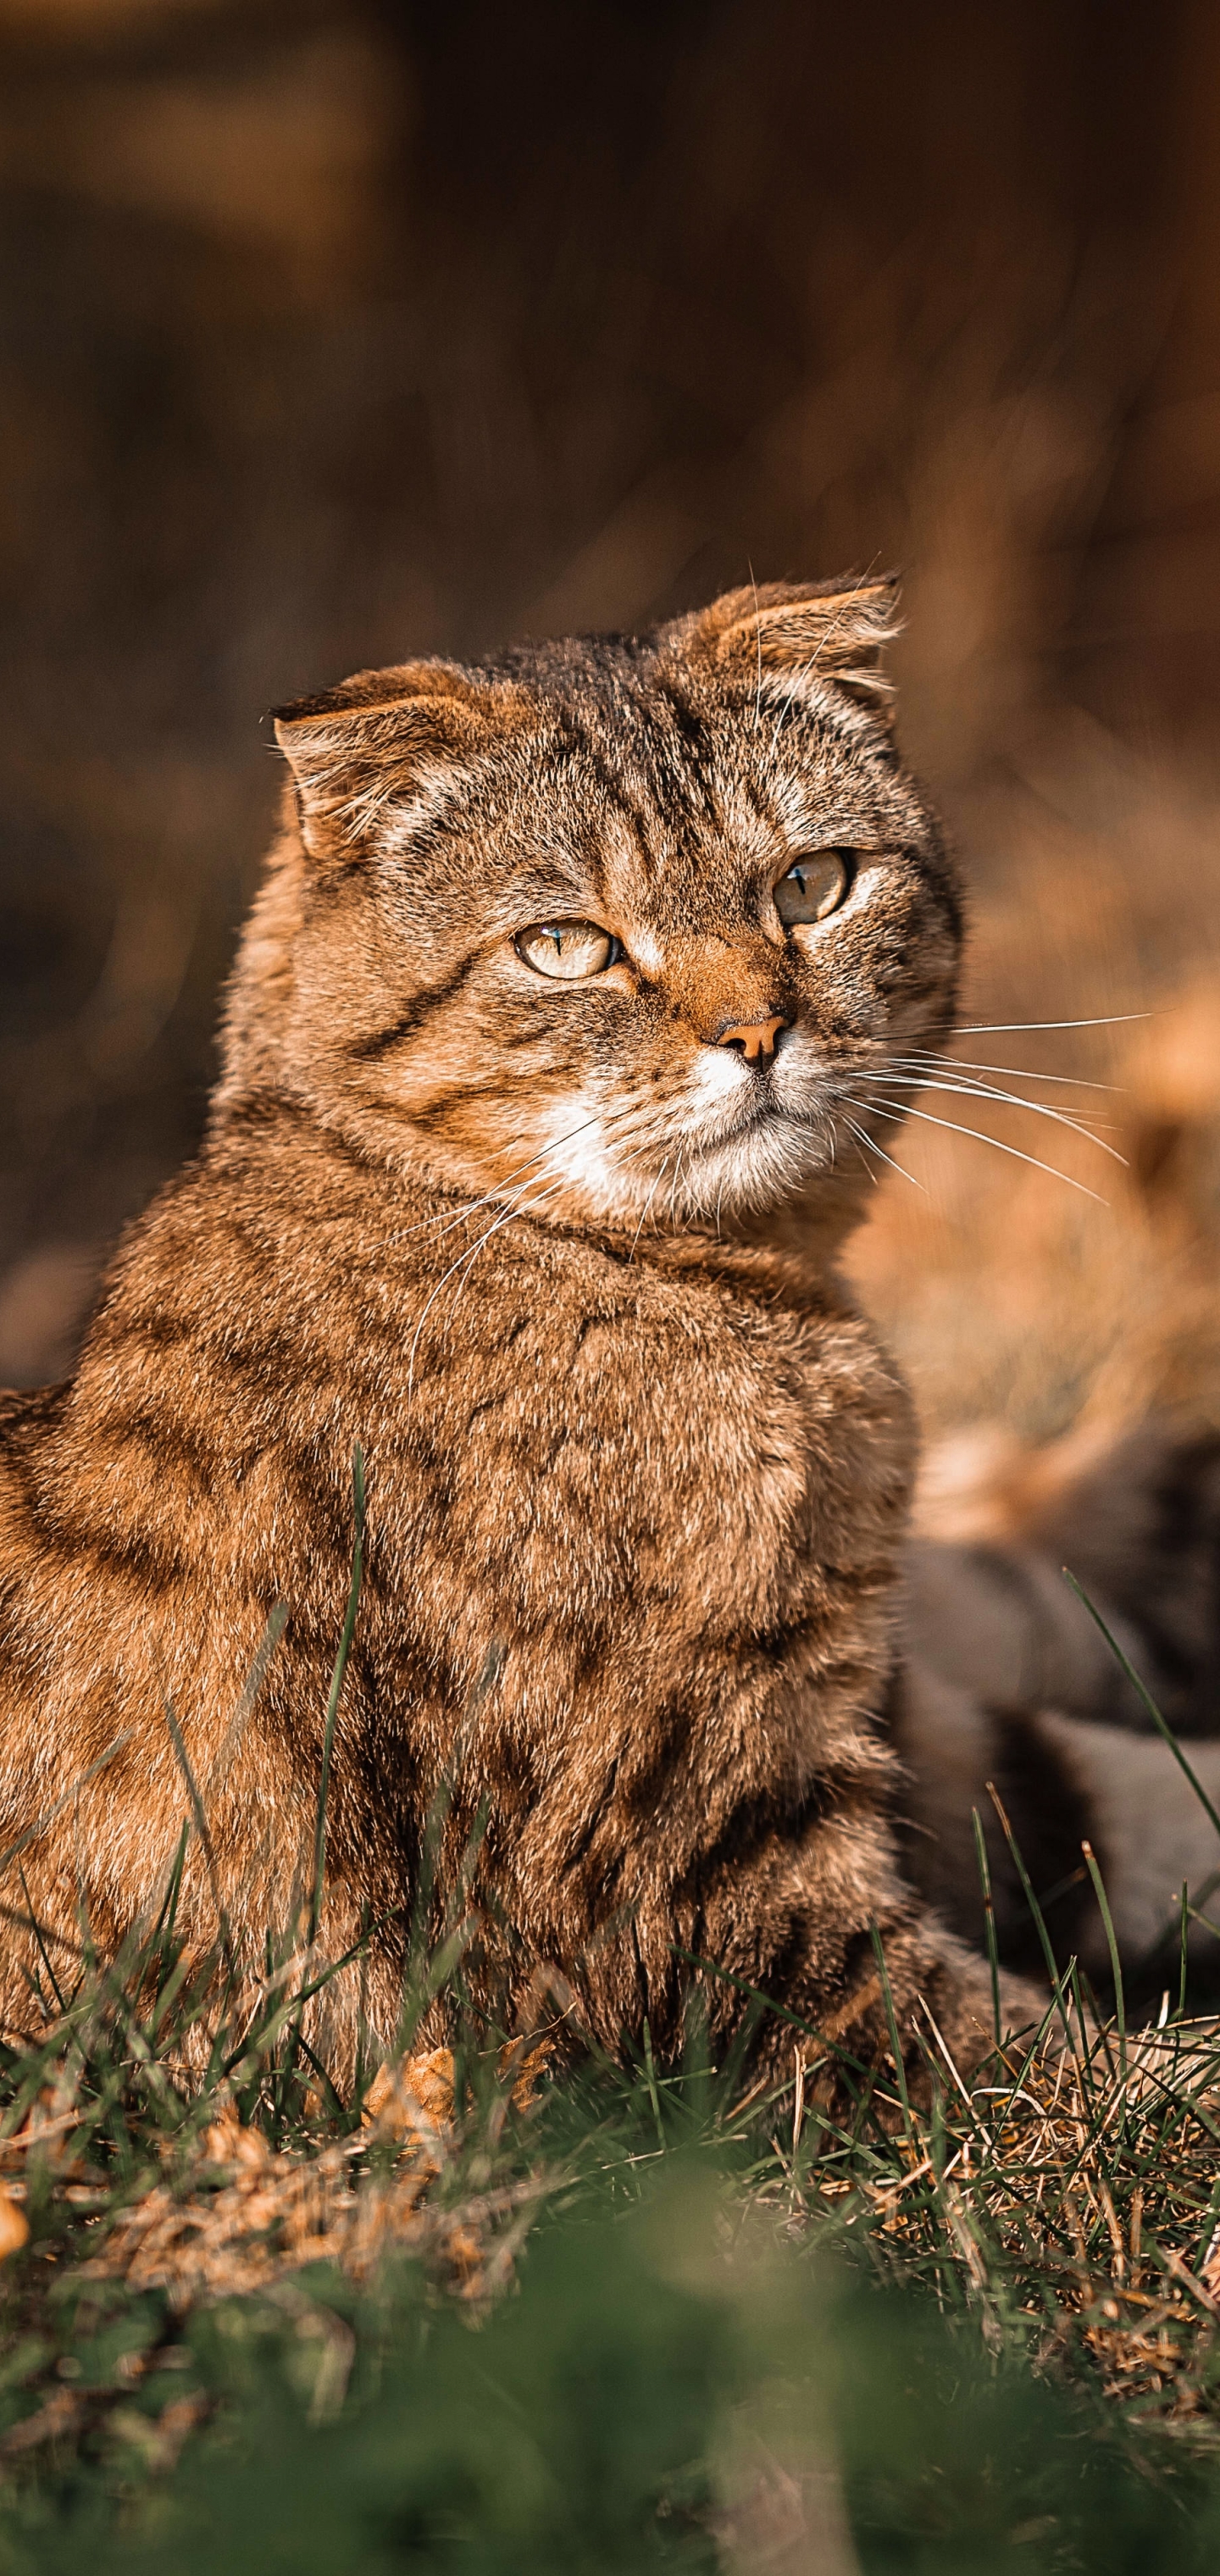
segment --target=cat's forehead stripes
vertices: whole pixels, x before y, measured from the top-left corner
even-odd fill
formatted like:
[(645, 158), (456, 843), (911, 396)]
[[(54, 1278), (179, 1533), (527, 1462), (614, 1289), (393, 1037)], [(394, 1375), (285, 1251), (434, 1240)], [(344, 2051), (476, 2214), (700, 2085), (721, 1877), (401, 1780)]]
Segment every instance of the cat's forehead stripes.
[[(565, 843), (585, 875), (588, 900), (602, 903), (613, 928), (627, 935), (614, 907), (628, 905), (638, 939), (670, 929), (753, 918), (760, 887), (792, 854), (830, 841), (893, 843), (919, 824), (886, 762), (869, 771), (855, 746), (803, 707), (775, 756), (769, 738), (732, 704), (675, 730), (645, 691), (636, 689), (565, 712), (556, 733), (548, 825), (553, 853)], [(562, 892), (562, 873), (556, 865), (556, 896)], [(546, 705), (539, 713), (545, 741)]]
[[(702, 723), (683, 732), (668, 721), (664, 694), (623, 689), (607, 701), (591, 694), (563, 705), (559, 737), (561, 752), (557, 784), (566, 791), (579, 822), (583, 850), (633, 863), (646, 881), (658, 878), (692, 835), (714, 834), (723, 823), (722, 785), (707, 726)], [(539, 711), (544, 725), (549, 711), (544, 699)]]

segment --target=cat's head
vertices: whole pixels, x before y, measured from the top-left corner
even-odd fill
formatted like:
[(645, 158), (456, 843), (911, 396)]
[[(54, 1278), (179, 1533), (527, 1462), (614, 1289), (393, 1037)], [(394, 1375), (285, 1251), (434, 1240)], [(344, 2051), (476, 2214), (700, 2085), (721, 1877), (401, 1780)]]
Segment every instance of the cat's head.
[(829, 586), (776, 584), (729, 593), (704, 610), (640, 635), (527, 645), (473, 669), (434, 659), (363, 675), (280, 712), (276, 731), (293, 773), (295, 811), (250, 926), (231, 997), (223, 1107), (267, 1086), (288, 1090), (367, 1155), (475, 1194), (521, 1192), (524, 1203), (580, 1223), (705, 1222), (764, 1207), (862, 1161), (870, 1140), (892, 1141), (898, 1099), (879, 1078), (890, 1061), (940, 1042), (952, 1018), (960, 941), (957, 890), (934, 823), (894, 752), (881, 654), (895, 624), (892, 582)]

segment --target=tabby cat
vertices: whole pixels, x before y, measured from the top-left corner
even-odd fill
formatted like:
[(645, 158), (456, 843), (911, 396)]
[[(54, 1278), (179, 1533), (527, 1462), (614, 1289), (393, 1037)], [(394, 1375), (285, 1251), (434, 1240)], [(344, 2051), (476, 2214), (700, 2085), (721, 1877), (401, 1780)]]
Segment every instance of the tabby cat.
[[(332, 1959), (365, 1939), (364, 1963), (328, 1990), (332, 2062), (351, 2067), (362, 2015), (381, 2047), (393, 2041), (412, 1914), (465, 1923), (468, 1989), (498, 2027), (535, 2008), (541, 1978), (599, 2044), (677, 2049), (692, 1976), (723, 2046), (754, 1988), (863, 2055), (890, 2044), (875, 1932), (904, 2035), (923, 1998), (953, 2051), (976, 2057), (991, 2031), (989, 1975), (916, 1885), (894, 1813), (912, 1811), (889, 1735), (914, 1437), (907, 1393), (838, 1279), (835, 1257), (859, 1214), (877, 1127), (864, 1074), (952, 1030), (961, 938), (959, 892), (934, 819), (894, 750), (882, 656), (896, 613), (891, 583), (749, 588), (643, 635), (524, 645), (473, 668), (434, 658), (362, 675), (279, 714), (287, 801), (227, 1000), (222, 1071), (203, 1147), (121, 1245), (72, 1382), (0, 1408), (0, 1636), (5, 1692), (0, 1828), (7, 1906), (0, 2011), (9, 2032), (35, 2029), (88, 1934), (107, 1951), (159, 1908), (186, 1829), (177, 1929), (204, 1951), (221, 1920), (253, 1975), (268, 1931), (309, 1930), (328, 1689), (352, 1579), (354, 1452), (368, 1479), (363, 1581), (329, 1760), (321, 1940)], [(764, 2016), (755, 2046), (790, 2060), (792, 2025)], [(277, 1603), (287, 1626), (249, 1678)], [(1007, 2012), (1027, 2021), (1038, 1998), (1014, 1982)]]

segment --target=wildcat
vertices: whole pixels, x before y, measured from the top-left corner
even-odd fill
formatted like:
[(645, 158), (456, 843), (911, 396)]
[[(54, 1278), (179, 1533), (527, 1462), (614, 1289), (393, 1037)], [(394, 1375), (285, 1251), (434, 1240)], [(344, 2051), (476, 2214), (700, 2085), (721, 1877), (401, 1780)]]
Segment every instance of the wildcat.
[[(908, 1395), (839, 1281), (835, 1259), (869, 1189), (870, 1072), (951, 1032), (961, 944), (960, 893), (935, 820), (895, 751), (882, 655), (896, 618), (892, 583), (751, 587), (642, 635), (527, 644), (471, 668), (435, 658), (361, 675), (278, 716), (290, 776), (282, 821), (230, 985), (218, 1086), (203, 1147), (121, 1244), (73, 1381), (0, 1410), (1, 1895), (8, 1906), (0, 2005), (8, 2032), (34, 2030), (50, 2005), (37, 1940), (70, 1979), (82, 1922), (105, 1951), (158, 1908), (186, 1828), (177, 1929), (204, 1950), (221, 1919), (245, 1960), (309, 1909), (329, 1679), (350, 1590), (355, 1447), (368, 1477), (364, 1577), (329, 1765), (321, 1938), (333, 1958), (367, 1938), (367, 1961), (328, 1991), (332, 2062), (351, 2067), (361, 2011), (383, 2047), (393, 2040), (412, 1907), (467, 1921), (466, 1979), (476, 2003), (505, 2027), (547, 1974), (598, 2043), (676, 2050), (694, 1958), (720, 2047), (754, 1987), (863, 2056), (888, 2047), (890, 2002), (906, 2044), (922, 1997), (954, 2052), (976, 2059), (991, 2034), (988, 1972), (915, 1886), (895, 1832), (903, 1782), (888, 1735), (914, 1440)], [(255, 1688), (245, 1686), (275, 1604), (288, 1623)], [(755, 2048), (790, 2060), (791, 2026), (764, 2016)], [(1028, 2021), (1038, 1998), (1012, 1983), (1008, 2018)]]

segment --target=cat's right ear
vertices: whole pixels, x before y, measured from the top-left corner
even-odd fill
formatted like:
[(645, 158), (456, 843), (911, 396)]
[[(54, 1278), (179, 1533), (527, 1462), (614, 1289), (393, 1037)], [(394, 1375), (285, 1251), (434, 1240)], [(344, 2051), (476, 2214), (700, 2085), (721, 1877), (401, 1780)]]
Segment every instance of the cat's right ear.
[(308, 852), (321, 863), (349, 864), (372, 845), (383, 849), (406, 838), (412, 827), (437, 807), (446, 777), (478, 760), (503, 735), (520, 727), (526, 713), (525, 695), (510, 684), (486, 680), (454, 663), (424, 661), (356, 675), (323, 695), (297, 700), (273, 712), (276, 736), (294, 777), (303, 838)]
[(815, 583), (777, 582), (738, 588), (661, 631), (690, 661), (738, 676), (762, 691), (798, 694), (812, 682), (827, 681), (865, 705), (871, 714), (887, 718), (891, 687), (885, 666), (886, 649), (899, 631), (897, 575), (886, 573)]

